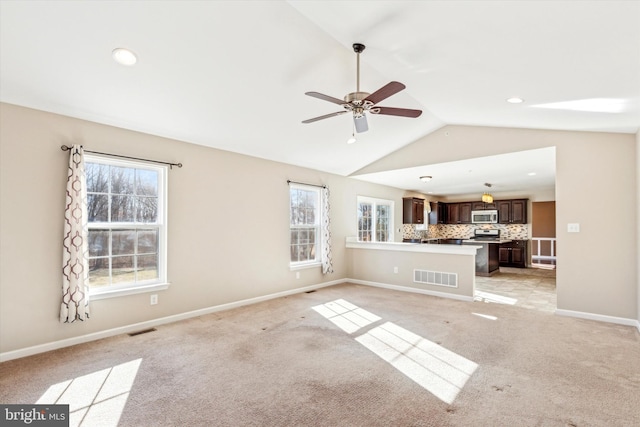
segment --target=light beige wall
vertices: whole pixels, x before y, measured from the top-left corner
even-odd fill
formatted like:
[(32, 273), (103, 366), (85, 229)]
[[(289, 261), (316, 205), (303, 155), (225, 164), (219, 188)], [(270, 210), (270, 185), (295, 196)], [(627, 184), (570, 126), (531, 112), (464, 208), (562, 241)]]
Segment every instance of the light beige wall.
[[(396, 189), (293, 166), (250, 157), (0, 103), (0, 353), (70, 338), (222, 304), (346, 278), (345, 237), (356, 235), (356, 198), (358, 194), (395, 200), (396, 230), (402, 225), (402, 192)], [(159, 305), (150, 306), (148, 293), (91, 302), (91, 320), (69, 324), (58, 323), (61, 287), (61, 255), (64, 195), (68, 154), (60, 150), (61, 144), (83, 143), (85, 149), (181, 163), (185, 166), (169, 171), (169, 193), (168, 276), (172, 287), (159, 293)], [(334, 274), (323, 276), (318, 268), (301, 270), (299, 279), (288, 269), (288, 179), (315, 184), (327, 184), (331, 191)]]
[[(418, 290), (452, 294), (462, 297), (473, 298), (475, 279), (475, 258), (471, 255), (458, 255), (415, 252), (406, 252), (363, 249), (347, 249), (349, 264), (349, 277), (358, 280), (394, 285)], [(413, 269), (417, 269), (458, 274), (458, 288), (453, 288), (424, 284), (416, 284), (413, 280)], [(398, 273), (394, 272), (394, 267), (398, 267)]]
[[(359, 173), (367, 173), (499, 154), (555, 146), (556, 150), (556, 210), (558, 248), (557, 288), (559, 309), (632, 319), (638, 318), (638, 257), (637, 232), (638, 186), (636, 179), (636, 136), (628, 134), (532, 130), (463, 126), (447, 126), (362, 169)], [(567, 233), (567, 223), (580, 223), (581, 233)]]
[[(347, 277), (352, 260), (345, 254), (344, 238), (356, 234), (356, 195), (361, 195), (395, 200), (395, 241), (401, 239), (403, 191), (303, 168), (277, 163), (0, 103), (0, 353), (102, 331), (185, 312)], [(58, 322), (64, 190), (66, 178), (67, 153), (60, 151), (60, 144), (83, 143), (87, 149), (184, 163), (184, 168), (169, 171), (169, 276), (172, 286), (159, 294), (159, 305), (150, 306), (148, 293), (92, 302), (92, 319), (65, 325)], [(410, 151), (428, 150), (421, 160), (446, 157), (441, 153), (465, 153), (466, 147), (489, 146), (489, 154), (554, 145), (563, 148), (557, 152), (559, 231), (570, 221), (581, 222), (582, 234), (557, 233), (564, 241), (558, 274), (560, 308), (631, 318), (639, 317), (636, 308), (640, 291), (637, 268), (638, 241), (629, 224), (636, 221), (637, 189), (635, 177), (637, 136), (452, 127), (453, 143), (441, 151), (444, 136), (440, 132), (409, 147)], [(329, 185), (331, 192), (335, 274), (323, 276), (318, 269), (302, 270), (300, 280), (288, 269), (288, 200), (287, 179)], [(615, 206), (616, 220), (604, 222), (611, 206)], [(595, 170), (599, 180), (590, 184)], [(600, 250), (614, 246), (616, 251)], [(607, 193), (609, 186), (617, 191)]]

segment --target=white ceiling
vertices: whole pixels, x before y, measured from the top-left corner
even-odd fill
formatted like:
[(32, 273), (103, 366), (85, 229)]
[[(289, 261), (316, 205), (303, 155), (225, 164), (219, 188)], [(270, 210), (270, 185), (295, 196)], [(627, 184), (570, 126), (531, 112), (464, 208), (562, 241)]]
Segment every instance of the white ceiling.
[[(121, 1), (0, 1), (0, 101), (10, 103), (346, 176), (447, 124), (636, 133), (640, 125), (640, 2), (636, 1), (509, 1)], [(421, 109), (425, 112), (417, 119), (387, 116), (369, 116), (369, 131), (358, 135), (358, 142), (349, 146), (345, 142), (352, 132), (352, 122), (347, 114), (306, 125), (300, 121), (339, 110), (340, 106), (303, 95), (312, 90), (338, 98), (355, 90), (355, 56), (351, 46), (356, 41), (368, 46), (361, 56), (361, 90), (372, 92), (395, 79), (408, 87), (380, 104), (385, 106)], [(617, 113), (536, 107), (540, 105), (597, 98), (619, 107)], [(118, 66), (110, 56), (115, 47), (130, 47), (140, 59), (134, 67)], [(389, 173), (385, 184), (404, 185), (401, 172)], [(517, 180), (506, 171), (489, 182)], [(526, 100), (515, 106), (504, 101), (514, 95)], [(454, 166), (479, 170), (480, 166), (464, 161)], [(521, 170), (538, 169), (530, 158)], [(502, 159), (492, 165), (510, 164)], [(463, 173), (449, 175), (460, 180)]]

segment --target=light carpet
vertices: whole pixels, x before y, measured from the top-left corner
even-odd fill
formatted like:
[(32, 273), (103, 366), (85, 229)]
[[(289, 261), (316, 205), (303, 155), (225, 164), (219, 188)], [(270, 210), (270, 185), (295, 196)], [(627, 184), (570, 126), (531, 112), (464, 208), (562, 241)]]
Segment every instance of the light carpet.
[(97, 426), (559, 426), (640, 426), (640, 335), (635, 328), (553, 315), (549, 313), (485, 301), (465, 302), (352, 284), (344, 284), (156, 327), (155, 331), (135, 336), (122, 335), (0, 364), (0, 402), (5, 403), (71, 403), (72, 425)]

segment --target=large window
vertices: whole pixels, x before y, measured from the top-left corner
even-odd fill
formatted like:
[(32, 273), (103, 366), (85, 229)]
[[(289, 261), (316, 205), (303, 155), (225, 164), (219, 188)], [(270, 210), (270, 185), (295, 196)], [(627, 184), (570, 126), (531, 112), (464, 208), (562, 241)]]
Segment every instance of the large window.
[(390, 200), (377, 199), (368, 197), (357, 196), (358, 214), (358, 241), (385, 242), (393, 241), (393, 222), (394, 202)]
[(321, 208), (321, 193), (320, 188), (295, 184), (290, 184), (290, 266), (295, 267), (300, 266), (315, 265), (320, 263), (320, 240)]
[(151, 165), (146, 163), (108, 159), (101, 157), (85, 155), (87, 190), (87, 210), (89, 225), (89, 282), (92, 296), (120, 290), (145, 288), (152, 284), (166, 284), (166, 167)]

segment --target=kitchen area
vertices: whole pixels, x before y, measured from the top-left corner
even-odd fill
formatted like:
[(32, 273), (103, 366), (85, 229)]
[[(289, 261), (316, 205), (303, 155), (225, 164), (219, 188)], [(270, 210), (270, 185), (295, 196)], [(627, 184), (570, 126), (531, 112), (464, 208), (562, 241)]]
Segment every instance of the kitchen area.
[(489, 277), (499, 272), (501, 267), (527, 268), (528, 254), (529, 232), (527, 211), (528, 199), (490, 200), (448, 203), (442, 202), (430, 202), (414, 197), (405, 197), (403, 201), (403, 242), (416, 244), (461, 245), (472, 245), (480, 248), (476, 254), (476, 276)]

